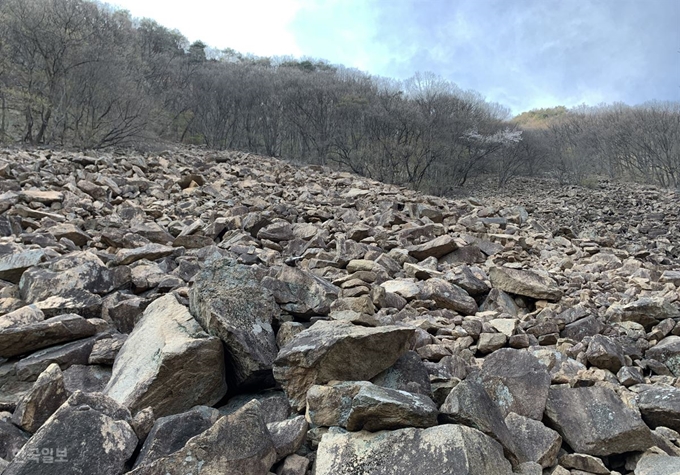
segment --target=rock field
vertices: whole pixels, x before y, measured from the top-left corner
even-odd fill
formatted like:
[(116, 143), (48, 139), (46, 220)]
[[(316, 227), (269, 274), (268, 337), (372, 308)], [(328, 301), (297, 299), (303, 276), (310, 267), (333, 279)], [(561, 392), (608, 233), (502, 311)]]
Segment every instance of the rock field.
[(298, 167), (269, 157), (177, 147), (160, 153), (89, 153), (52, 150), (0, 150), (0, 472), (4, 475), (226, 474), (331, 475), (353, 474), (558, 475), (618, 474), (663, 475), (680, 474), (680, 196), (674, 191), (604, 182), (593, 188), (563, 187), (541, 180), (517, 179), (505, 193), (447, 200), (315, 166)]

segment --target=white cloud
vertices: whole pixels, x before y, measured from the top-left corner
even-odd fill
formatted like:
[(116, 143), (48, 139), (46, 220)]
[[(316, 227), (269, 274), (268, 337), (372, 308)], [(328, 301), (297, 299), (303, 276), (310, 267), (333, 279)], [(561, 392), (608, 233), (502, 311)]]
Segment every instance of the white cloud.
[(201, 40), (210, 46), (221, 49), (231, 48), (243, 53), (252, 53), (259, 56), (290, 55), (300, 56), (302, 53), (288, 27), (301, 7), (301, 0), (226, 0), (221, 1), (207, 0), (178, 1), (158, 0), (112, 0), (108, 2), (129, 11), (135, 17), (153, 18), (160, 24), (169, 28), (178, 30), (191, 41)]

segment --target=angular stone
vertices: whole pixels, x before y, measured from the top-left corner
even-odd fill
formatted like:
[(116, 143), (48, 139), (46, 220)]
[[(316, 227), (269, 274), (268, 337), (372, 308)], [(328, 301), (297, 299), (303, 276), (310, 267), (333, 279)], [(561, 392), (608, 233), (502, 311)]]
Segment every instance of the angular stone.
[(144, 259), (152, 261), (167, 256), (172, 255), (175, 250), (173, 247), (155, 243), (132, 249), (122, 249), (117, 252), (116, 257), (116, 263), (119, 265), (126, 265)]
[(38, 202), (48, 204), (55, 202), (60, 202), (64, 200), (64, 194), (60, 192), (56, 191), (28, 190), (23, 190), (19, 195), (20, 199), (28, 203), (33, 202)]
[(17, 327), (44, 321), (45, 317), (44, 313), (34, 305), (27, 305), (0, 317), (0, 330), (11, 327)]
[(42, 262), (45, 256), (45, 251), (41, 249), (39, 250), (29, 250), (0, 257), (0, 280), (8, 281), (17, 284), (20, 282), (21, 277), (26, 270)]
[(680, 473), (680, 457), (674, 457), (666, 455), (650, 454), (649, 455), (645, 454), (639, 460), (635, 468), (635, 475), (675, 475)]
[(562, 293), (557, 284), (551, 277), (531, 271), (516, 269), (505, 267), (492, 267), (489, 274), (490, 280), (493, 287), (513, 294), (552, 301), (559, 301), (562, 297)]
[(43, 424), (68, 398), (64, 385), (63, 376), (61, 371), (58, 365), (53, 363), (39, 375), (30, 392), (22, 398), (14, 412), (12, 420), (14, 424), (31, 433), (36, 432)]
[(637, 399), (638, 407), (641, 413), (643, 419), (648, 426), (655, 428), (660, 426), (667, 427), (676, 431), (680, 431), (680, 389), (673, 387), (656, 387), (652, 386), (638, 394)]
[(33, 381), (51, 364), (56, 362), (63, 371), (74, 364), (87, 364), (89, 356), (95, 342), (95, 336), (85, 339), (40, 350), (21, 360), (17, 363), (16, 368), (17, 375), (21, 380), (28, 381)]
[(427, 369), (416, 352), (412, 351), (407, 351), (389, 368), (380, 373), (370, 380), (372, 383), (386, 388), (404, 391), (431, 396), (432, 392), (430, 378)]
[(76, 312), (86, 318), (97, 318), (101, 317), (102, 298), (87, 291), (79, 289), (73, 289), (59, 295), (55, 295), (39, 301), (34, 304), (44, 313), (46, 317), (53, 317)]
[(511, 464), (504, 458), (502, 448), (497, 442), (475, 429), (459, 425), (447, 424), (425, 429), (410, 428), (377, 433), (365, 432), (349, 433), (337, 428), (331, 428), (322, 438), (318, 448), (314, 475), (354, 475), (360, 473), (376, 475), (448, 474), (463, 475), (512, 475)]
[(219, 408), (220, 414), (225, 415), (232, 414), (240, 409), (254, 399), (260, 403), (260, 412), (266, 424), (283, 421), (289, 418), (293, 413), (285, 393), (279, 390), (269, 389), (260, 393), (240, 394), (230, 399), (228, 403)]
[(477, 348), (480, 353), (484, 354), (488, 354), (496, 351), (506, 345), (508, 339), (506, 335), (502, 333), (481, 333), (478, 340)]
[(414, 281), (406, 279), (395, 279), (380, 284), (385, 290), (387, 292), (396, 294), (408, 300), (418, 297), (421, 291), (420, 287)]
[[(67, 400), (23, 447), (2, 475), (63, 475), (66, 466), (69, 472), (85, 475), (116, 474), (124, 473), (125, 464), (133, 454), (138, 440), (129, 424), (131, 418), (129, 412), (107, 397), (100, 394), (87, 394), (76, 392)], [(32, 459), (30, 455), (45, 448), (54, 448), (54, 463), (43, 463), (43, 459)], [(61, 453), (63, 463), (57, 463), (57, 448)]]
[(146, 310), (143, 316), (122, 347), (115, 361), (111, 378), (104, 393), (135, 412), (150, 406), (157, 417), (184, 411), (198, 404), (213, 405), (224, 396), (227, 390), (224, 374), (224, 356), (221, 341), (206, 334), (184, 306), (179, 303), (171, 293), (154, 301)]
[(65, 223), (48, 228), (49, 232), (58, 240), (62, 238), (66, 238), (72, 241), (77, 246), (84, 246), (91, 240), (91, 236), (84, 232), (73, 224)]
[(457, 245), (454, 239), (449, 235), (445, 234), (425, 243), (412, 246), (407, 248), (409, 255), (421, 261), (429, 257), (441, 258), (457, 249)]
[(586, 352), (586, 356), (590, 364), (599, 368), (607, 369), (616, 374), (625, 364), (623, 349), (620, 344), (608, 337), (601, 335), (594, 335), (589, 344)]
[(113, 290), (116, 284), (115, 279), (115, 274), (103, 264), (97, 256), (89, 252), (78, 252), (63, 258), (50, 261), (49, 268), (35, 267), (25, 272), (19, 283), (20, 292), (23, 299), (30, 303), (41, 301), (56, 296), (67, 296), (74, 291), (86, 291), (93, 294), (105, 294)]
[(604, 464), (601, 459), (585, 454), (564, 454), (559, 461), (560, 465), (564, 467), (597, 475), (609, 475), (611, 472)]
[(538, 420), (531, 419), (511, 412), (505, 417), (505, 422), (515, 442), (519, 449), (526, 457), (528, 461), (536, 462), (543, 468), (548, 468), (553, 466), (557, 463), (557, 458), (562, 442), (561, 436), (555, 431), (548, 428)]
[(282, 464), (277, 470), (276, 475), (306, 475), (309, 467), (310, 461), (308, 458), (295, 454), (292, 454), (285, 458)]
[(281, 460), (287, 456), (294, 453), (299, 450), (306, 438), (308, 426), (308, 424), (304, 416), (299, 416), (283, 421), (266, 424), (276, 451), (277, 457), (276, 461)]
[[(30, 435), (17, 427), (11, 423), (11, 417), (6, 418), (0, 414), (0, 459), (11, 461), (29, 439)], [(0, 464), (0, 474), (3, 467)]]
[(536, 420), (541, 420), (550, 388), (551, 378), (545, 366), (534, 356), (526, 351), (507, 348), (496, 351), (485, 358), (480, 374), (484, 388), (491, 398), (495, 401), (504, 417), (512, 412)]
[(262, 281), (262, 286), (271, 290), (276, 301), (282, 309), (297, 316), (328, 315), (331, 304), (337, 299), (340, 289), (334, 285), (310, 273), (297, 268), (283, 265), (275, 278), (265, 277)]
[(127, 339), (127, 335), (115, 333), (108, 338), (101, 338), (96, 341), (95, 342), (88, 358), (87, 364), (94, 365), (100, 364), (103, 365), (113, 365), (116, 357), (118, 353)]
[(233, 414), (222, 417), (208, 429), (188, 440), (182, 448), (171, 454), (140, 466), (128, 473), (132, 475), (184, 475), (190, 473), (212, 475), (241, 475), (245, 474), (266, 475), (276, 459), (276, 451), (269, 433), (260, 413), (259, 402), (253, 401)]
[(466, 291), (461, 288), (442, 279), (432, 278), (424, 282), (421, 289), (420, 298), (424, 300), (431, 299), (441, 308), (450, 309), (465, 315), (473, 315), (479, 310), (476, 302)]
[(645, 352), (645, 357), (649, 359), (653, 359), (665, 364), (672, 373), (677, 376), (680, 376), (680, 336), (671, 335), (663, 339)]
[(154, 423), (145, 441), (135, 462), (134, 468), (149, 464), (158, 459), (172, 454), (183, 448), (190, 439), (202, 433), (211, 427), (221, 416), (218, 410), (205, 406), (197, 406), (186, 412), (159, 418)]
[(326, 386), (312, 385), (307, 394), (307, 417), (316, 426), (339, 426), (351, 431), (368, 430), (372, 432), (410, 427), (430, 427), (437, 424), (437, 408), (429, 397), (422, 395), (380, 387), (364, 381), (342, 382)]
[(490, 398), (481, 384), (469, 377), (452, 389), (440, 409), (440, 420), (470, 426), (493, 438), (503, 446), (505, 455), (514, 465), (527, 461), (526, 456), (523, 454), (505, 423), (503, 415), (496, 404)]
[(490, 290), (489, 286), (482, 280), (476, 276), (468, 266), (463, 266), (458, 273), (452, 275), (447, 273), (446, 278), (452, 283), (459, 286), (471, 295), (476, 296), (486, 293)]
[(40, 322), (0, 330), (0, 357), (6, 358), (19, 355), (57, 344), (90, 336), (96, 332), (96, 327), (84, 318), (71, 314), (56, 316)]
[(305, 406), (306, 391), (314, 384), (323, 384), (333, 380), (347, 381), (368, 380), (394, 364), (401, 355), (408, 350), (414, 337), (414, 328), (387, 326), (373, 328), (361, 327), (346, 323), (318, 321), (308, 329), (298, 334), (281, 350), (274, 364), (274, 376), (282, 386), (289, 398), (293, 407), (300, 412)]
[(680, 316), (680, 309), (674, 304), (661, 297), (643, 297), (633, 302), (623, 305), (615, 303), (607, 309), (607, 315), (621, 321), (630, 321), (638, 323), (644, 326), (648, 332), (655, 324), (668, 318), (675, 318)]
[(228, 259), (221, 259), (213, 262), (195, 277), (195, 282), (190, 294), (190, 306), (192, 314), (208, 333), (219, 338), (223, 341), (231, 362), (228, 375), (228, 381), (242, 388), (273, 385), (271, 369), (278, 350), (272, 325), (272, 320), (279, 315), (280, 311), (271, 294), (260, 286), (250, 268)]
[(74, 365), (63, 371), (64, 382), (66, 389), (69, 393), (73, 393), (79, 391), (87, 393), (98, 392), (103, 392), (111, 377), (111, 368), (106, 366), (88, 365)]
[(604, 324), (594, 314), (589, 317), (583, 318), (567, 325), (560, 333), (561, 338), (569, 338), (580, 342), (584, 337), (596, 335), (604, 329)]
[(546, 405), (545, 416), (553, 428), (558, 431), (565, 441), (575, 451), (589, 455), (602, 456), (634, 451), (643, 451), (653, 445), (651, 432), (642, 420), (639, 413), (626, 406), (617, 394), (608, 388), (594, 386), (577, 388), (551, 388)]

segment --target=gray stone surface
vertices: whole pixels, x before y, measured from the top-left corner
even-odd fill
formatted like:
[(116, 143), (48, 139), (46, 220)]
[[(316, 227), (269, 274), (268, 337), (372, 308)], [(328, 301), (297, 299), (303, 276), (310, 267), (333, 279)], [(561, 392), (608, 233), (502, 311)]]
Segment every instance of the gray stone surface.
[(414, 330), (408, 327), (386, 326), (375, 328), (361, 327), (346, 323), (318, 321), (308, 329), (296, 335), (279, 353), (274, 365), (274, 375), (290, 399), (292, 407), (299, 411), (305, 407), (305, 398), (307, 390), (314, 384), (323, 384), (333, 380), (349, 381), (368, 380), (394, 364), (399, 357), (409, 349), (414, 337)]
[(144, 315), (128, 338), (116, 357), (111, 378), (103, 392), (134, 412), (150, 406), (157, 417), (184, 411), (198, 404), (215, 405), (225, 394), (227, 389), (224, 377), (224, 358), (222, 344), (219, 339), (207, 335), (185, 307), (179, 303), (173, 295), (167, 295), (154, 301), (146, 310)]
[(353, 433), (349, 433), (333, 427), (323, 436), (319, 445), (314, 471), (314, 475), (355, 475), (359, 473), (365, 473), (373, 475), (411, 475), (416, 473), (450, 475), (512, 475), (511, 464), (504, 458), (501, 446), (492, 439), (475, 429), (461, 425), (446, 424), (426, 429), (417, 429), (411, 428), (373, 433), (364, 431)]
[(590, 455), (601, 456), (636, 451), (643, 451), (653, 445), (650, 429), (643, 422), (638, 412), (626, 406), (617, 394), (609, 389), (601, 387), (585, 387), (581, 388), (550, 388), (545, 413), (548, 422), (563, 438), (574, 451)]

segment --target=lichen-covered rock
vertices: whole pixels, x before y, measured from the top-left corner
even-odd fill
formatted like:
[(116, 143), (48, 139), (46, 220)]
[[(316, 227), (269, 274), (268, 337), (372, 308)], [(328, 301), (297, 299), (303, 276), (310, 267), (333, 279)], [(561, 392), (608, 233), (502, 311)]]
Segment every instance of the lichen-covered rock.
[(547, 369), (535, 356), (524, 350), (504, 348), (492, 353), (485, 358), (480, 375), (485, 390), (496, 403), (504, 417), (513, 412), (517, 414), (537, 420), (542, 419), (551, 379)]
[[(69, 473), (76, 473), (84, 475), (121, 474), (125, 472), (125, 464), (131, 457), (137, 444), (138, 440), (129, 423), (131, 419), (130, 413), (111, 399), (101, 394), (88, 394), (76, 392), (61, 406), (23, 447), (3, 473), (3, 475), (64, 475), (66, 467)], [(51, 457), (52, 463), (46, 461), (45, 457)]]
[(594, 386), (578, 388), (550, 388), (545, 415), (550, 424), (575, 451), (589, 455), (602, 456), (634, 451), (643, 451), (653, 445), (650, 429), (646, 426), (638, 412), (626, 406), (617, 394), (608, 388)]
[(213, 405), (224, 396), (227, 390), (224, 374), (224, 354), (220, 340), (206, 334), (184, 306), (178, 303), (175, 297), (169, 294), (156, 300), (150, 305), (116, 357), (111, 378), (104, 393), (135, 412), (147, 407), (152, 407), (157, 417), (185, 411), (197, 404)]
[(221, 339), (224, 343), (231, 365), (228, 369), (228, 381), (241, 388), (273, 385), (272, 372), (272, 365), (278, 350), (272, 324), (272, 320), (279, 315), (280, 311), (271, 293), (261, 287), (250, 268), (225, 258), (213, 262), (195, 277), (195, 283), (190, 293), (190, 309), (195, 318), (208, 333)]
[(307, 391), (307, 417), (316, 426), (339, 426), (351, 431), (367, 430), (371, 432), (409, 427), (419, 427), (424, 428), (436, 425), (438, 412), (437, 407), (429, 397), (423, 395), (385, 388), (364, 381), (335, 383), (327, 386), (314, 385)]
[(314, 475), (354, 475), (358, 473), (369, 473), (373, 475), (409, 475), (420, 473), (450, 475), (512, 475), (511, 464), (504, 458), (502, 447), (497, 442), (475, 429), (461, 425), (445, 424), (439, 426), (423, 429), (412, 428), (372, 433), (364, 431), (352, 433), (333, 427), (323, 436), (319, 445), (314, 471)]
[(386, 326), (374, 328), (362, 327), (340, 322), (318, 321), (308, 329), (298, 334), (280, 351), (274, 364), (274, 375), (288, 396), (293, 407), (300, 412), (305, 406), (306, 391), (314, 384), (323, 384), (333, 380), (347, 381), (368, 380), (395, 363), (398, 358), (409, 349), (414, 335), (414, 328), (394, 326)]
[(184, 446), (175, 452), (146, 464), (141, 465), (130, 472), (131, 475), (185, 475), (189, 473), (199, 473), (203, 475), (266, 475), (276, 459), (276, 450), (260, 413), (260, 403), (253, 401), (234, 413), (221, 418), (208, 429), (188, 440)]
[(508, 267), (492, 267), (489, 274), (490, 280), (493, 287), (514, 294), (540, 299), (545, 299), (551, 301), (557, 301), (561, 299), (563, 295), (557, 284), (550, 276), (531, 271), (510, 268)]

